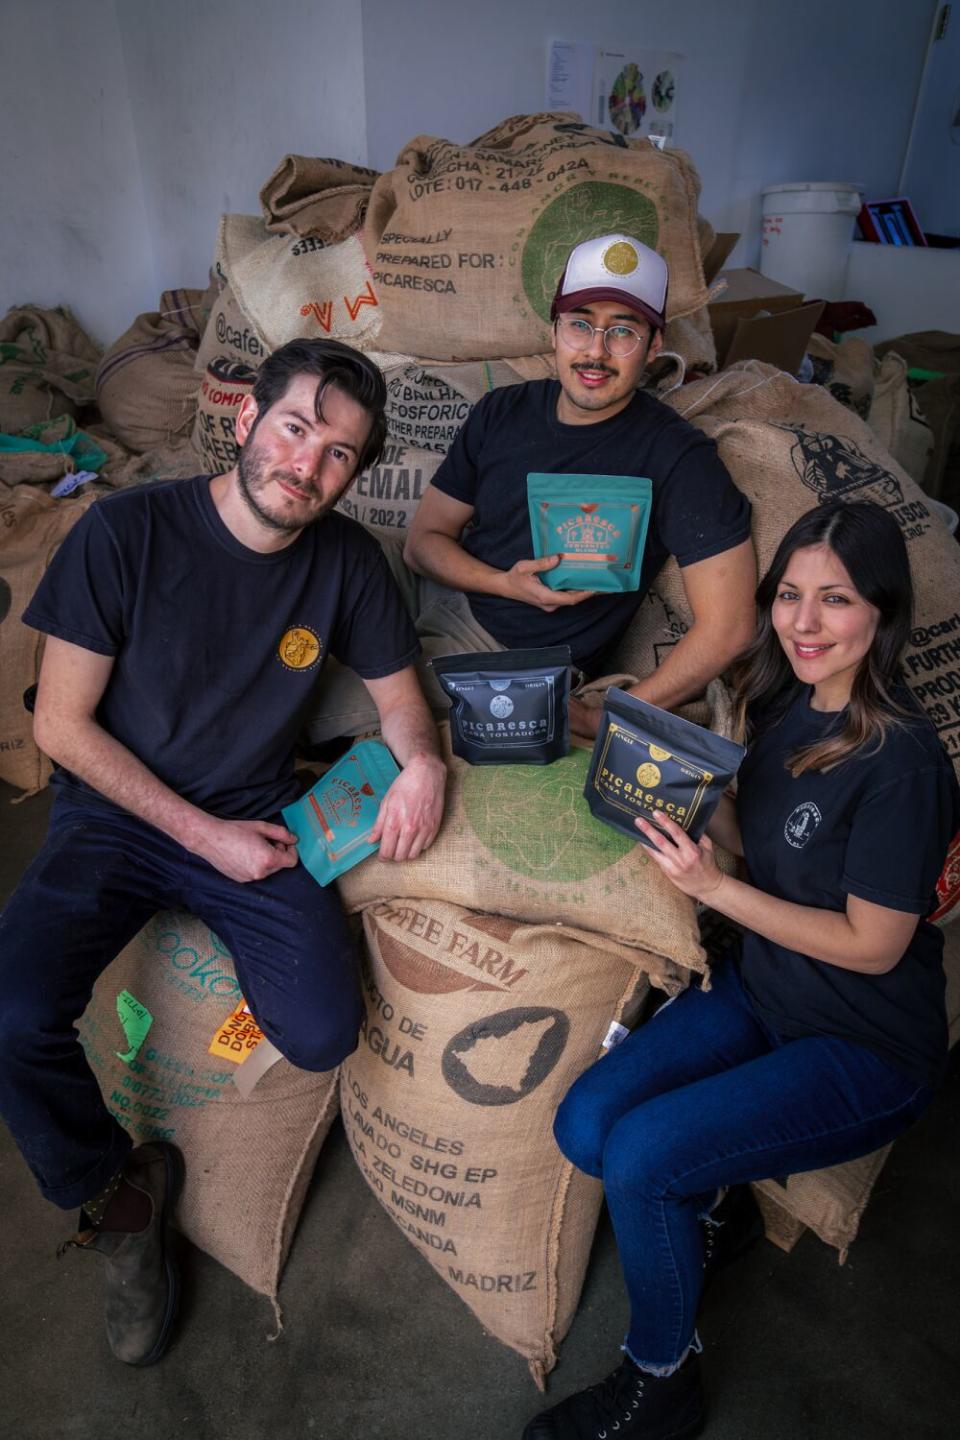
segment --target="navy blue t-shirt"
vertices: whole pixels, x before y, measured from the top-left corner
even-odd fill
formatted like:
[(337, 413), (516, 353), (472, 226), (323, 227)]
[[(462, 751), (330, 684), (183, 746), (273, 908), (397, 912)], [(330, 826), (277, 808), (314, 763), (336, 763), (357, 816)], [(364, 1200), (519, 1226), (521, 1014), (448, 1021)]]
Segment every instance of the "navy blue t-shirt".
[[(809, 707), (810, 689), (804, 686), (781, 720), (763, 731), (749, 749), (739, 771), (737, 809), (751, 883), (774, 896), (810, 907), (844, 912), (848, 894), (908, 914), (926, 916), (936, 907), (935, 887), (950, 841), (960, 825), (960, 792), (951, 766), (929, 721), (917, 712), (906, 690), (897, 692), (897, 700), (912, 712), (908, 722), (891, 730), (878, 752), (852, 758), (825, 774), (807, 771), (794, 780), (784, 763), (800, 749), (843, 727), (845, 713), (816, 712)], [(921, 1084), (936, 1084), (942, 1076), (947, 1050), (942, 931), (922, 918), (902, 959), (886, 974), (864, 974), (819, 961), (746, 931), (740, 965), (745, 988), (763, 1021), (785, 1038), (824, 1033), (858, 1042), (905, 1070)]]
[[(182, 798), (222, 818), (267, 818), (297, 795), (293, 764), (295, 742), (311, 704), (324, 659), (329, 652), (364, 678), (386, 677), (413, 662), (420, 651), (416, 635), (379, 546), (357, 523), (333, 511), (282, 550), (264, 555), (241, 544), (224, 525), (210, 495), (209, 476), (128, 489), (97, 501), (65, 538), (22, 618), (31, 627), (116, 660), (96, 716), (100, 724)], [(69, 772), (57, 771), (53, 781), (97, 803), (109, 803)]]
[(522, 602), (474, 592), (467, 597), (476, 620), (507, 649), (569, 643), (575, 663), (589, 671), (623, 632), (669, 554), (683, 567), (719, 554), (750, 538), (750, 504), (734, 485), (711, 440), (654, 397), (639, 391), (620, 414), (594, 423), (570, 425), (556, 419), (559, 382), (550, 379), (502, 388), (485, 395), (472, 411), (432, 481), (434, 487), (475, 510), (461, 544), (468, 553), (502, 571), (533, 554), (527, 496), (528, 473), (623, 475), (649, 478), (653, 488), (652, 510), (638, 592), (604, 594), (550, 614)]

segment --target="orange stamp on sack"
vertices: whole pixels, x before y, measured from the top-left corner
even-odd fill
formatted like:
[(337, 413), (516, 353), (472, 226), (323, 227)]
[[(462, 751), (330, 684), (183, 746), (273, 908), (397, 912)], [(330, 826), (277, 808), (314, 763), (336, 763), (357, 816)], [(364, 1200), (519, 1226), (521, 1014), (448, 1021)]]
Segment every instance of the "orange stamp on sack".
[(216, 1032), (208, 1048), (209, 1054), (238, 1064), (243, 1063), (265, 1037), (242, 998), (235, 1008)]

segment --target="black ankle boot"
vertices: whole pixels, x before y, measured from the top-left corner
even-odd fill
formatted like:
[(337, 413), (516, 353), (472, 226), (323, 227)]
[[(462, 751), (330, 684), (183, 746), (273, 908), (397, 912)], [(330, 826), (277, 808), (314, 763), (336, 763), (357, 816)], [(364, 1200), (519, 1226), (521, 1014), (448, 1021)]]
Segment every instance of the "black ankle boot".
[(671, 1375), (662, 1377), (642, 1371), (628, 1357), (602, 1382), (576, 1394), (534, 1418), (524, 1430), (522, 1440), (615, 1440), (684, 1440), (699, 1433), (704, 1421), (704, 1407), (698, 1355), (691, 1351), (681, 1367)]
[(704, 1292), (717, 1272), (747, 1252), (764, 1234), (762, 1215), (749, 1185), (738, 1185), (730, 1189), (722, 1200), (708, 1216), (702, 1216), (700, 1222), (704, 1239), (703, 1288)]

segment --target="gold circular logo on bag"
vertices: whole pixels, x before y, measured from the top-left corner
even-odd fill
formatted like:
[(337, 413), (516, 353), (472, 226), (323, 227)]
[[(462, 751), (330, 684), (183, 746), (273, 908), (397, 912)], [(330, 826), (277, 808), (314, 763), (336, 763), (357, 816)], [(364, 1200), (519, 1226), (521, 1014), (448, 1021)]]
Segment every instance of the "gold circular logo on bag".
[(320, 639), (313, 631), (305, 627), (299, 626), (288, 629), (284, 634), (279, 644), (278, 651), (279, 658), (286, 667), (295, 670), (304, 670), (310, 668), (317, 663), (322, 648)]
[(618, 241), (603, 251), (602, 262), (605, 268), (613, 274), (622, 275), (627, 275), (633, 272), (638, 267), (638, 256), (634, 248), (626, 242)]
[(636, 773), (636, 777), (639, 784), (646, 789), (650, 789), (656, 787), (659, 783), (661, 779), (661, 772), (657, 765), (650, 763), (645, 763), (639, 767)]
[(671, 752), (651, 744), (647, 747), (651, 759), (661, 763), (671, 758)]

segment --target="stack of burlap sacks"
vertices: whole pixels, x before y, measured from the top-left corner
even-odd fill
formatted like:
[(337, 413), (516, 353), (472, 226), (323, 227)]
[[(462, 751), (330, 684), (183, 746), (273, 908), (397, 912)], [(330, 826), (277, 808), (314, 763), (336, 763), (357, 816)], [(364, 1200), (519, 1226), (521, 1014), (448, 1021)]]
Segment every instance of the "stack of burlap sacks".
[[(158, 311), (143, 315), (103, 354), (66, 308), (13, 307), (0, 322), (0, 660), (4, 681), (0, 704), (0, 778), (29, 795), (46, 783), (51, 767), (33, 743), (31, 718), (23, 706), (22, 695), (37, 681), (43, 638), (20, 623), (20, 616), (58, 545), (90, 504), (113, 488), (155, 479), (195, 473), (198, 468), (189, 440), (196, 409), (194, 360), (207, 317), (207, 295), (199, 290), (165, 291)], [(81, 471), (96, 476), (60, 497), (49, 492)]]
[[(364, 929), (366, 1018), (359, 1048), (337, 1075), (302, 1077), (280, 1061), (244, 1100), (208, 1044), (238, 998), (228, 955), (206, 928), (183, 916), (160, 917), (102, 977), (82, 1031), (112, 1109), (138, 1136), (169, 1133), (188, 1153), (189, 1184), (181, 1215), (187, 1233), (264, 1292), (273, 1295), (314, 1157), (332, 1118), (337, 1084), (348, 1138), (362, 1173), (390, 1216), (492, 1333), (524, 1355), (541, 1384), (575, 1310), (601, 1198), (599, 1185), (571, 1169), (553, 1144), (550, 1119), (571, 1081), (600, 1054), (613, 1029), (642, 1020), (653, 989), (672, 994), (707, 966), (694, 905), (667, 884), (640, 848), (593, 819), (581, 797), (589, 752), (579, 747), (550, 767), (473, 768), (452, 759), (446, 819), (432, 851), (412, 865), (368, 861), (341, 880), (342, 899)], [(716, 376), (701, 255), (712, 236), (697, 214), (698, 178), (688, 158), (549, 115), (514, 117), (466, 147), (425, 136), (412, 141), (383, 176), (336, 161), (287, 157), (262, 190), (263, 217), (223, 216), (209, 293), (172, 309), (209, 308), (209, 322), (190, 346), (172, 332), (125, 336), (100, 364), (101, 397), (138, 363), (175, 362), (183, 400), (163, 412), (164, 439), (193, 430), (188, 470), (224, 471), (236, 461), (234, 417), (266, 354), (293, 337), (333, 336), (365, 350), (385, 369), (390, 437), (382, 462), (360, 477), (340, 507), (379, 533), (401, 534), (469, 408), (488, 389), (551, 373), (549, 305), (568, 248), (599, 231), (623, 229), (663, 251), (672, 269), (666, 342), (696, 379), (665, 400), (715, 439), (732, 474), (753, 504), (760, 567), (793, 517), (823, 499), (871, 498), (893, 510), (907, 537), (918, 588), (917, 622), (906, 673), (953, 755), (960, 756), (960, 614), (955, 611), (960, 555), (916, 485), (863, 422), (824, 391), (752, 362)], [(691, 622), (678, 571), (670, 564), (644, 602), (615, 659), (625, 675), (642, 676), (657, 664)], [(843, 1170), (785, 1187), (764, 1184), (770, 1216), (788, 1214), (817, 1227), (816, 1207)], [(133, 1056), (120, 1020), (132, 1001), (152, 1018), (148, 1038)], [(730, 710), (720, 686), (690, 717), (724, 729)], [(226, 1188), (238, 1203), (230, 1246), (211, 1221)], [(819, 1225), (823, 1237), (847, 1245), (858, 1211), (848, 1204), (843, 1227)], [(137, 405), (121, 421), (129, 444), (139, 423)]]

